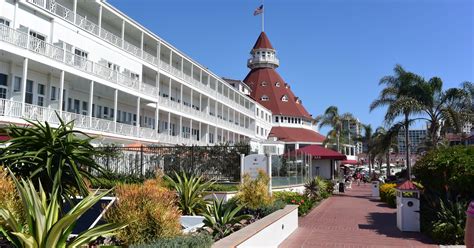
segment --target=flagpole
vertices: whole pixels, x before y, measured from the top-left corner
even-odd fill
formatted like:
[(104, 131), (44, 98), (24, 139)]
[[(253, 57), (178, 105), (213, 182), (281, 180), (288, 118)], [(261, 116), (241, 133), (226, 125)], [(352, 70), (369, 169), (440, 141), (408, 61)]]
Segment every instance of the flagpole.
[(262, 32), (264, 32), (264, 19), (265, 11), (264, 0), (262, 0), (263, 11), (262, 12)]

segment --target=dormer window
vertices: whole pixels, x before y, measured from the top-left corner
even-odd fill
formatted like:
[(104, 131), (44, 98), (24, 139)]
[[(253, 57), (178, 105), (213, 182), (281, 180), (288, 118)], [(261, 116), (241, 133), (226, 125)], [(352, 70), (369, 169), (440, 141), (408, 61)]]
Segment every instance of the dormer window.
[(285, 84), (285, 88), (288, 89), (291, 87), (287, 84)]
[(280, 87), (280, 82), (276, 82), (275, 85), (276, 87)]
[(289, 96), (286, 95), (282, 96), (281, 100), (284, 102), (287, 102), (288, 101), (288, 97)]
[(267, 86), (267, 82), (266, 81), (262, 81), (264, 82), (261, 82), (261, 86)]
[(268, 96), (264, 95), (261, 97), (261, 101), (268, 101), (269, 100)]

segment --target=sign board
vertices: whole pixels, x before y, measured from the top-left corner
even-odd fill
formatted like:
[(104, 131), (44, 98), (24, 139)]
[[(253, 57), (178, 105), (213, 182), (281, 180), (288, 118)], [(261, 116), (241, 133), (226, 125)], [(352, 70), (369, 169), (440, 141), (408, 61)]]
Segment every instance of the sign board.
[(254, 154), (246, 156), (245, 157), (243, 161), (243, 174), (248, 173), (252, 179), (255, 179), (258, 175), (258, 171), (261, 170), (268, 173), (267, 170), (267, 158), (265, 155), (259, 154)]

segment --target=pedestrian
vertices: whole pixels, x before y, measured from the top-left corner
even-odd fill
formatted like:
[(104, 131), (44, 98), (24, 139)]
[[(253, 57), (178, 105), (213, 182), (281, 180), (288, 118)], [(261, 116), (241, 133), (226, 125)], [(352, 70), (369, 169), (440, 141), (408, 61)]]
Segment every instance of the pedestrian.
[(465, 237), (465, 244), (467, 248), (474, 248), (474, 201), (473, 199), (470, 203), (466, 212), (466, 218)]
[(360, 186), (360, 181), (361, 183), (362, 176), (360, 172), (357, 172), (356, 175), (357, 185)]

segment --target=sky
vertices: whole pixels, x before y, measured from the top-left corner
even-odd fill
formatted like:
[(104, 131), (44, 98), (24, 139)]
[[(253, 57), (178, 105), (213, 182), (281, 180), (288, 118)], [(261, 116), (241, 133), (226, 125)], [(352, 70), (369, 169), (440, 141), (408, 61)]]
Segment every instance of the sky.
[[(474, 1), (468, 0), (265, 0), (265, 30), (280, 60), (278, 71), (313, 116), (321, 115), (328, 106), (336, 105), (341, 113), (350, 112), (362, 122), (376, 127), (383, 125), (384, 109), (369, 111), (369, 105), (378, 95), (381, 88), (378, 84), (381, 77), (392, 74), (394, 65), (400, 64), (407, 70), (414, 72), (428, 79), (434, 76), (442, 77), (444, 88), (458, 87), (464, 81), (474, 81)], [(260, 16), (253, 16), (253, 11), (263, 2), (255, 0), (108, 0), (111, 4), (219, 76), (243, 80), (249, 71), (246, 64), (250, 51), (262, 28)], [(322, 128), (322, 134), (328, 131)], [(424, 126), (418, 122), (418, 127)]]

